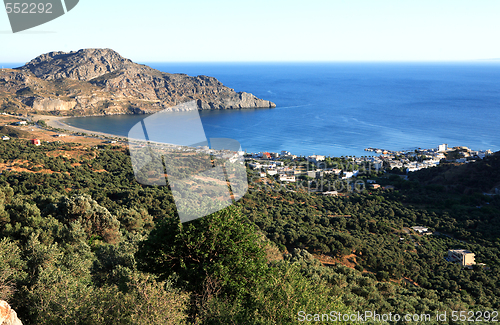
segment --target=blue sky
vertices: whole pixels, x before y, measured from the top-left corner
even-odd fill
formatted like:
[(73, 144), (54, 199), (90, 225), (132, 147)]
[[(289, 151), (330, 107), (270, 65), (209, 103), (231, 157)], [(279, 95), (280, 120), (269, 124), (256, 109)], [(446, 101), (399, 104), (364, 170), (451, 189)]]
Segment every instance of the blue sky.
[(141, 62), (272, 61), (458, 61), (500, 58), (500, 43), (497, 36), (500, 29), (500, 0), (467, 1), (461, 0), (418, 1), (390, 0), (314, 0), (310, 1), (280, 0), (203, 0), (153, 0), (149, 1), (81, 0), (74, 9), (58, 19), (24, 32), (12, 34), (5, 10), (0, 10), (0, 62), (25, 62), (42, 53), (58, 50), (67, 51), (93, 47), (112, 48), (127, 58)]

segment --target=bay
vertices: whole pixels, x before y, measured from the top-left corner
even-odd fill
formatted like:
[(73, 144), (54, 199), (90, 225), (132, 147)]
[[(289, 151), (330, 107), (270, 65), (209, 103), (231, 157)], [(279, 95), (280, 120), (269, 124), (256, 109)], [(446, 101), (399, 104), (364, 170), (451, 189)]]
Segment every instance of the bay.
[[(318, 154), (335, 156), (350, 155), (362, 156), (371, 154), (362, 150), (369, 147), (397, 150), (420, 148), (433, 148), (442, 143), (452, 146), (464, 145), (477, 150), (500, 151), (500, 133), (497, 128), (500, 117), (500, 64), (493, 62), (472, 62), (444, 63), (172, 63), (144, 63), (163, 72), (213, 76), (227, 86), (239, 91), (249, 92), (261, 98), (275, 102), (277, 107), (273, 109), (256, 109), (201, 111), (200, 115), (208, 138), (222, 137), (236, 139), (241, 143), (243, 149), (252, 152), (266, 151), (275, 152), (286, 150), (298, 155)], [(65, 120), (68, 124), (80, 128), (126, 136), (133, 125), (143, 119), (144, 115), (73, 118)]]

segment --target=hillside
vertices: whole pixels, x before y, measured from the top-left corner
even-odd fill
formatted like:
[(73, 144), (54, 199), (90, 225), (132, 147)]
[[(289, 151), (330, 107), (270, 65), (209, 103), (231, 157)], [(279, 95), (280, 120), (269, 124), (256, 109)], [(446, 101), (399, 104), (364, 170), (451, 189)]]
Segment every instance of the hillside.
[(18, 128), (10, 126), (1, 126), (0, 129), (0, 135), (2, 136), (6, 135), (10, 137), (17, 138), (23, 138), (27, 139), (30, 138), (30, 133), (24, 130), (21, 130)]
[(198, 76), (194, 77), (183, 74), (171, 74), (162, 72), (122, 57), (116, 52), (110, 49), (85, 49), (75, 52), (53, 52), (41, 55), (19, 68), (0, 70), (0, 112), (49, 114), (58, 115), (137, 114), (159, 111), (189, 100), (197, 100), (199, 109), (271, 108), (277, 106), (269, 101), (260, 99), (249, 93), (236, 91), (225, 86), (215, 78), (206, 76)]
[[(40, 146), (27, 145), (27, 141), (13, 139), (0, 142), (2, 155), (0, 181), (0, 299), (8, 302), (26, 324), (100, 324), (104, 318), (111, 324), (291, 324), (297, 322), (299, 312), (322, 313), (326, 310), (349, 312), (376, 311), (380, 313), (434, 315), (438, 312), (499, 310), (500, 302), (499, 196), (463, 195), (440, 190), (421, 181), (406, 181), (399, 177), (394, 178), (397, 190), (385, 191), (381, 189), (337, 197), (311, 194), (304, 191), (287, 191), (277, 183), (264, 188), (253, 182), (244, 198), (222, 212), (180, 225), (173, 196), (167, 186), (142, 186), (136, 182), (127, 148), (106, 144), (45, 142)], [(468, 249), (476, 254), (476, 262), (487, 264), (466, 269), (445, 259), (448, 249)], [(410, 230), (414, 225), (423, 225), (437, 232), (433, 235), (423, 235)], [(260, 179), (259, 175), (248, 170), (248, 180)], [(441, 322), (424, 321), (419, 324), (445, 324)]]
[(500, 170), (500, 152), (497, 152), (492, 155), (485, 158), (474, 163), (463, 164), (459, 165), (451, 164), (442, 164), (436, 168), (424, 169), (412, 174), (411, 178), (419, 181), (426, 185), (433, 186), (439, 186), (446, 190), (462, 194), (481, 193), (485, 193), (496, 194), (500, 188), (500, 173), (497, 172)]

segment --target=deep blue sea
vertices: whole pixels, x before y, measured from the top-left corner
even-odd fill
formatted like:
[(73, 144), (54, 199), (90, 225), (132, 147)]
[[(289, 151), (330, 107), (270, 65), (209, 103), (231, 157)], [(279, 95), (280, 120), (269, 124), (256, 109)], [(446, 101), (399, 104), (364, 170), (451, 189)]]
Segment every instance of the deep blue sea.
[[(394, 150), (421, 148), (433, 148), (442, 143), (452, 146), (461, 145), (476, 149), (500, 151), (500, 63), (488, 62), (470, 63), (257, 63), (253, 64), (231, 63), (147, 64), (164, 72), (214, 76), (225, 85), (236, 90), (249, 92), (259, 97), (276, 103), (276, 109), (257, 109), (210, 111), (199, 112), (208, 138), (233, 138), (240, 142), (243, 149), (250, 152), (286, 150), (298, 155), (318, 154), (336, 156), (354, 155), (358, 156), (369, 155), (363, 148), (372, 147)], [(69, 124), (86, 129), (122, 135), (127, 135), (130, 128), (145, 116), (112, 116), (106, 117), (73, 118), (68, 120)]]

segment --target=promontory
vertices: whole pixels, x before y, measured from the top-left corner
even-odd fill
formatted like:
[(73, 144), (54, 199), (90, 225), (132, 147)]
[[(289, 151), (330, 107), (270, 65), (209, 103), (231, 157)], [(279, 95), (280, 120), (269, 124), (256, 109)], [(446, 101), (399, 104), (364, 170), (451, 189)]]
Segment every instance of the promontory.
[(1, 69), (0, 74), (0, 112), (23, 114), (74, 115), (96, 115), (152, 113), (164, 109), (170, 109), (177, 104), (194, 100), (200, 110), (254, 108), (272, 108), (277, 106), (273, 103), (256, 97), (249, 93), (236, 91), (225, 86), (214, 77), (165, 73), (144, 65), (135, 63), (110, 49), (83, 49), (78, 51), (66, 52), (52, 52), (38, 56), (23, 66), (13, 69)]

